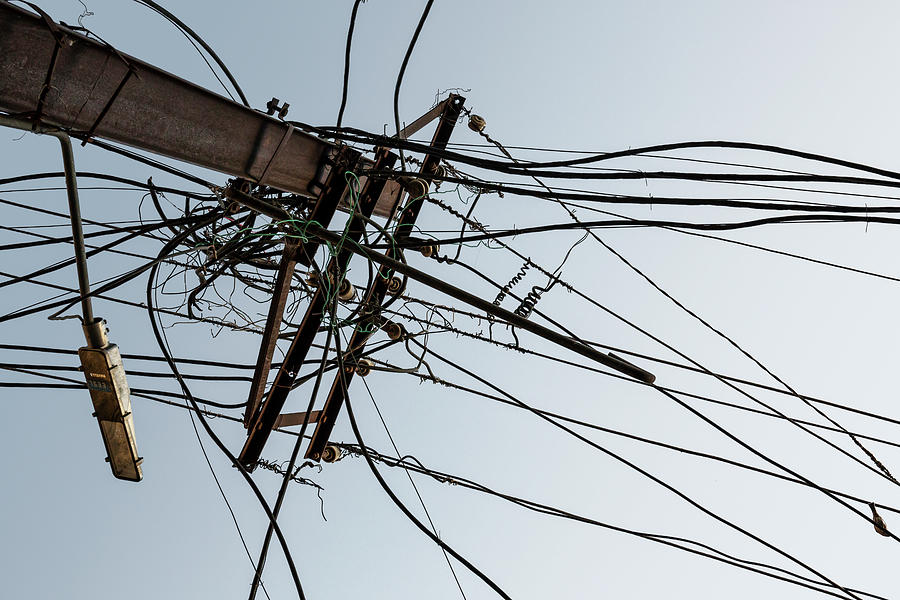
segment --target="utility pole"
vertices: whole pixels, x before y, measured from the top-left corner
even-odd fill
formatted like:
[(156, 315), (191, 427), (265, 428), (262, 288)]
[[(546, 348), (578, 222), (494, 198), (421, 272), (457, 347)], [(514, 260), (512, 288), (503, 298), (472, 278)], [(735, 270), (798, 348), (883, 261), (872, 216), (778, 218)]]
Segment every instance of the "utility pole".
[[(39, 16), (0, 0), (0, 110), (31, 123), (34, 129), (60, 129), (85, 144), (97, 140), (108, 140), (210, 169), (308, 199), (311, 235), (299, 240), (286, 236), (243, 420), (249, 434), (238, 459), (247, 469), (254, 469), (273, 428), (304, 423), (317, 424), (305, 457), (320, 461), (345, 398), (347, 381), (363, 367), (362, 357), (368, 337), (382, 324), (381, 307), (387, 296), (403, 293), (398, 271), (600, 363), (651, 384), (654, 376), (618, 357), (602, 354), (578, 341), (542, 327), (401, 263), (396, 248), (377, 256), (355, 245), (361, 238), (372, 215), (391, 219), (405, 192), (409, 198), (398, 217), (392, 236), (401, 241), (410, 236), (439, 165), (439, 150), (445, 150), (466, 99), (454, 93), (397, 134), (403, 140), (437, 118), (438, 124), (417, 177), (400, 182), (386, 177), (358, 177), (362, 188), (354, 203), (346, 178), (348, 173), (392, 170), (398, 157), (385, 148), (376, 149), (374, 163), (353, 149), (317, 138), (280, 119), (287, 111), (274, 100), (269, 103), (269, 114), (254, 110), (182, 79), (56, 23), (38, 9)], [(362, 299), (361, 316), (343, 358), (352, 370), (336, 376), (321, 411), (281, 414), (302, 364), (323, 322), (328, 288), (349, 299), (353, 294), (345, 275), (352, 254), (361, 254), (381, 266)], [(324, 240), (338, 249), (319, 278), (304, 317), (267, 394), (265, 388), (297, 262), (309, 266), (317, 247)], [(292, 217), (284, 208), (249, 195), (249, 189), (238, 185), (225, 189), (225, 196), (278, 222)], [(344, 234), (336, 239), (327, 228), (338, 209), (352, 212)]]
[[(351, 363), (357, 363), (374, 328), (373, 324), (380, 321), (380, 308), (387, 293), (400, 294), (402, 290), (392, 268), (381, 266), (364, 299), (362, 310), (371, 315), (370, 319), (357, 325), (348, 345), (347, 353)], [(336, 374), (305, 457), (318, 461), (327, 444), (337, 416), (343, 404), (346, 390), (353, 375), (359, 369)], [(440, 161), (436, 154), (428, 154), (422, 163), (417, 184), (420, 190), (411, 194), (408, 202), (401, 213), (393, 235), (398, 241), (410, 236)], [(452, 93), (446, 101), (431, 143), (432, 148), (444, 149), (449, 141), (452, 132), (462, 110), (465, 99)], [(395, 259), (398, 251), (388, 250), (386, 254)]]
[[(384, 148), (377, 151), (374, 163), (353, 150), (312, 136), (269, 114), (248, 108), (54, 22), (37, 8), (38, 16), (5, 0), (0, 0), (0, 110), (32, 123), (35, 129), (60, 128), (85, 144), (95, 140), (110, 141), (210, 169), (251, 182), (309, 198), (312, 219), (326, 227), (338, 208), (347, 209), (348, 188), (343, 176), (347, 170), (392, 169), (398, 157)], [(308, 266), (317, 242), (300, 242), (286, 237), (244, 420), (249, 434), (240, 460), (252, 469), (273, 427), (318, 418), (318, 414), (279, 414), (298, 370), (321, 324), (327, 281), (321, 282), (268, 395), (264, 391), (284, 309), (297, 262)], [(391, 217), (406, 190), (399, 182), (386, 178), (370, 179), (363, 176), (357, 209), (349, 224), (347, 239), (360, 240), (368, 217)], [(404, 140), (430, 122), (439, 119), (434, 146), (444, 148), (464, 102), (461, 97), (451, 96), (401, 131), (399, 137)], [(414, 223), (437, 159), (429, 156), (416, 183), (418, 192), (399, 217), (405, 232)], [(328, 265), (326, 274), (340, 286), (353, 251), (345, 248)], [(365, 305), (376, 311), (387, 291), (380, 277), (366, 295)], [(240, 202), (277, 219), (284, 211), (252, 202), (238, 192)], [(341, 401), (331, 399), (323, 420), (329, 433)], [(317, 438), (327, 442), (324, 428)], [(357, 330), (353, 340), (361, 341)]]

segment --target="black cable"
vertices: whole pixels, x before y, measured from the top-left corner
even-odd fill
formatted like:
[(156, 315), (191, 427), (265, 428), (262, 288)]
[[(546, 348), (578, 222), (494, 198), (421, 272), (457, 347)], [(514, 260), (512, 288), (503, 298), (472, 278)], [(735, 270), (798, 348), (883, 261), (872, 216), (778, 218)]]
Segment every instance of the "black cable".
[[(189, 411), (190, 420), (199, 446), (205, 461), (217, 487), (225, 503), (236, 529), (245, 552), (252, 566), (253, 564), (253, 559), (248, 547), (234, 511), (228, 498), (221, 484), (206, 450), (198, 431), (193, 411)], [(271, 598), (264, 586), (263, 587), (266, 597)]]
[[(791, 423), (836, 449), (858, 463), (897, 484), (888, 470), (860, 443), (854, 439), (855, 443), (863, 450), (880, 470), (872, 468), (830, 441), (807, 429), (802, 425), (738, 388), (723, 379), (719, 378), (725, 384), (746, 396), (750, 399), (791, 422)], [(567, 284), (564, 284), (567, 288), (588, 300), (593, 304), (632, 327), (686, 359), (705, 370), (702, 366), (698, 363), (638, 326), (610, 310)], [(452, 261), (466, 268), (506, 294), (516, 297), (514, 294), (476, 269), (458, 261)], [(534, 311), (539, 315), (549, 321), (575, 339), (575, 334), (554, 320), (539, 311)], [(465, 220), (459, 213), (440, 202), (432, 200), (446, 210)], [(509, 250), (521, 258), (521, 254), (501, 242), (501, 246)], [(552, 274), (547, 275), (554, 281), (560, 281)], [(535, 264), (528, 258), (525, 263), (531, 265)], [(799, 396), (796, 392), (792, 390), (792, 395)], [(484, 232), (483, 227), (478, 228)], [(535, 178), (542, 185), (544, 184)]]
[[(537, 169), (567, 167), (624, 157), (671, 150), (694, 148), (729, 148), (755, 150), (800, 158), (832, 165), (844, 167), (893, 179), (900, 179), (900, 173), (832, 157), (775, 146), (741, 142), (719, 141), (692, 141), (643, 147), (563, 161), (541, 162), (532, 162), (518, 165), (510, 162), (479, 159), (453, 151), (431, 149), (429, 145), (346, 127), (339, 129), (327, 127), (316, 127), (296, 121), (295, 125), (307, 131), (329, 136), (338, 139), (375, 143), (376, 145), (425, 153), (431, 152), (443, 158), (490, 170), (511, 174), (548, 176), (540, 172), (533, 173), (528, 172)], [(891, 187), (900, 187), (900, 183), (883, 182), (873, 179), (874, 185), (885, 184)], [(632, 179), (643, 179), (639, 175)]]
[[(524, 347), (519, 344), (507, 343), (487, 338), (481, 335), (450, 326), (430, 323), (422, 319), (396, 311), (389, 311), (400, 318), (437, 327), (446, 332), (494, 345), (500, 348), (549, 360), (557, 363), (625, 381), (647, 385), (627, 376), (579, 363)], [(819, 429), (837, 432), (846, 433), (844, 429), (840, 428), (785, 416), (776, 412), (769, 412), (728, 402), (710, 397), (664, 386), (658, 387), (679, 395), (736, 409), (790, 422), (792, 421)], [(897, 425), (900, 421), (889, 417), (855, 409), (808, 396), (800, 395), (805, 401), (825, 404)], [(900, 442), (893, 441), (857, 432), (850, 432), (859, 437), (891, 446), (900, 447)], [(757, 384), (772, 391), (794, 397), (791, 392)], [(449, 384), (443, 380), (433, 379), (436, 383)], [(414, 372), (408, 374), (430, 378)], [(393, 369), (385, 369), (390, 372), (399, 372)], [(555, 417), (566, 418), (555, 413)], [(613, 350), (619, 350), (613, 347), (606, 347)], [(407, 369), (398, 371), (408, 373)]]
[[(728, 223), (698, 223), (662, 220), (639, 219), (608, 220), (561, 223), (494, 231), (452, 238), (436, 239), (418, 239), (409, 237), (395, 243), (398, 248), (419, 248), (435, 244), (444, 245), (460, 244), (553, 231), (572, 230), (580, 230), (600, 228), (660, 227), (712, 231), (736, 230), (774, 224), (796, 223), (801, 224), (844, 223), (855, 222), (900, 225), (900, 218), (882, 217), (875, 215), (849, 215), (841, 214), (833, 215), (824, 214), (820, 215), (788, 215)], [(375, 244), (372, 249), (388, 248), (388, 244)]]
[[(393, 99), (394, 118), (397, 138), (399, 141), (400, 135), (399, 96), (402, 82), (409, 60), (425, 22), (432, 7), (434, 0), (427, 0), (426, 4), (407, 49), (396, 81)], [(400, 159), (401, 168), (405, 169), (405, 162), (402, 148), (398, 148)]]
[[(512, 600), (496, 583), (432, 532), (420, 521), (416, 518), (394, 493), (387, 484), (367, 453), (364, 452), (364, 456), (370, 469), (382, 488), (393, 502), (414, 525), (440, 547), (447, 552), (488, 585), (501, 597), (507, 600)], [(343, 387), (345, 404), (353, 433), (362, 449), (366, 447), (357, 424), (352, 408), (345, 378), (339, 336), (335, 336), (336, 352), (339, 362), (338, 372), (340, 385)]]
[[(694, 507), (723, 524), (750, 538), (807, 570), (829, 584), (843, 591), (849, 596), (855, 599), (860, 600), (857, 596), (794, 556), (707, 508), (676, 488), (625, 458), (591, 440), (550, 417), (544, 415), (529, 405), (469, 370), (429, 349), (428, 353), (436, 358), (505, 396), (526, 410), (577, 439), (625, 465), (660, 485), (681, 498)], [(860, 512), (853, 508), (849, 508), (855, 512)], [(818, 490), (823, 489), (815, 485)], [(790, 472), (787, 468), (783, 470)]]
[[(0, 317), (0, 322), (4, 322), (20, 318), (55, 308), (64, 307), (55, 314), (63, 312), (81, 301), (82, 297), (79, 293), (75, 298), (65, 299), (53, 302), (47, 302), (39, 305), (21, 309), (7, 314)], [(164, 259), (150, 262), (133, 269), (105, 284), (94, 288), (85, 296), (95, 297), (105, 292), (125, 284), (136, 278), (149, 269), (166, 260)]]
[[(419, 472), (436, 478), (440, 481), (451, 481), (452, 483), (487, 493), (493, 493), (499, 497), (509, 500), (531, 510), (535, 510), (543, 513), (566, 518), (572, 518), (571, 513), (566, 513), (557, 509), (531, 501), (519, 499), (515, 499), (515, 497), (504, 494), (495, 493), (487, 488), (481, 489), (484, 487), (472, 487), (473, 482), (464, 478), (443, 474), (422, 468), (423, 469), (413, 469)], [(400, 466), (406, 469), (414, 467), (406, 463), (403, 458), (393, 464), (387, 461), (384, 456), (376, 453), (373, 453), (373, 457), (377, 460), (384, 462), (390, 466)], [(83, 384), (70, 386), (68, 385), (42, 384), (41, 387), (54, 388), (64, 387), (67, 388), (79, 388), (83, 389), (87, 386)], [(606, 527), (607, 525), (592, 520), (575, 516), (575, 520), (585, 522), (603, 527)], [(654, 538), (650, 541), (659, 541), (664, 538), (673, 539), (684, 539), (682, 538), (673, 538), (669, 536), (650, 535), (647, 539)], [(777, 569), (781, 571), (790, 573), (797, 577), (800, 577), (809, 581), (813, 581), (807, 578), (804, 578), (798, 574), (786, 571), (769, 565), (764, 565), (766, 566)], [(751, 561), (747, 561), (740, 559), (735, 559), (742, 563), (757, 564), (762, 564), (760, 563), (754, 563)], [(701, 546), (709, 547), (692, 540), (684, 540)], [(676, 545), (675, 547), (691, 552), (691, 549)], [(3, 383), (0, 383), (0, 387), (13, 387), (13, 385), (7, 385)], [(872, 595), (856, 590), (849, 590), (856, 592), (871, 596)], [(185, 408), (184, 406), (166, 402), (168, 404)], [(16, 385), (15, 387), (26, 387), (25, 383), (20, 385)], [(714, 552), (725, 555), (720, 551), (713, 549)], [(898, 511), (889, 507), (883, 507), (896, 512)], [(618, 529), (614, 525), (607, 528)], [(624, 530), (621, 531), (628, 533), (632, 530)], [(240, 419), (233, 418), (236, 421), (240, 421)], [(483, 396), (484, 394), (476, 391)], [(765, 575), (768, 573), (760, 573)], [(354, 448), (348, 447), (352, 450)]]
[(352, 40), (358, 8), (364, 0), (355, 0), (352, 8), (348, 30), (346, 43), (344, 67), (342, 93), (342, 97), (337, 119), (336, 127), (340, 128), (342, 123), (343, 117), (347, 102), (351, 51), (351, 46)]
[(622, 157), (642, 155), (649, 153), (691, 148), (727, 148), (752, 150), (784, 155), (843, 167), (895, 179), (900, 179), (900, 173), (850, 161), (835, 158), (819, 154), (805, 152), (772, 145), (726, 141), (690, 141), (637, 148), (563, 161), (556, 161), (537, 163), (529, 163), (526, 169), (539, 168), (544, 169), (571, 166), (609, 160)]
[[(143, 4), (157, 12), (171, 22), (185, 34), (200, 44), (221, 69), (232, 85), (240, 98), (244, 106), (251, 107), (241, 88), (225, 64), (206, 42), (188, 26), (170, 12), (152, 0), (136, 0), (138, 3)], [(213, 73), (218, 80), (218, 76), (213, 69)]]
[[(75, 176), (79, 179), (95, 179), (126, 184), (141, 189), (150, 190), (150, 183), (109, 174), (85, 171), (78, 171)], [(53, 178), (65, 178), (65, 172), (42, 172), (0, 179), (0, 186), (25, 181)], [(158, 186), (154, 184), (153, 188), (159, 192), (188, 197), (192, 199), (204, 201), (216, 200), (214, 196), (197, 194), (186, 190), (163, 186)]]
[[(369, 396), (392, 446), (399, 460), (401, 454), (388, 427), (383, 415), (367, 382), (363, 377), (362, 382)], [(437, 530), (430, 513), (414, 480), (407, 471), (407, 476), (412, 486), (427, 519), (433, 533), (438, 536)], [(463, 599), (466, 600), (466, 596), (452, 563), (446, 550), (441, 549), (446, 562)]]
[[(698, 232), (666, 227), (660, 227), (666, 230), (684, 235), (713, 240), (764, 252), (795, 259), (841, 270), (895, 282), (900, 282), (900, 277), (893, 276), (823, 260), (747, 242)], [(630, 218), (624, 215), (592, 207), (560, 200), (559, 203), (568, 207), (593, 212), (624, 219)], [(463, 230), (460, 235), (464, 234)]]
[[(288, 485), (293, 475), (294, 469), (314, 405), (325, 369), (333, 333), (332, 327), (328, 327), (323, 351), (319, 366), (317, 370), (313, 387), (298, 437), (292, 451), (273, 510), (273, 516), (277, 518), (287, 491)], [(264, 540), (256, 566), (248, 600), (254, 600), (260, 583), (273, 530), (276, 520), (272, 520), (267, 529)], [(316, 272), (321, 282), (323, 275), (317, 267)], [(335, 288), (332, 294), (336, 303), (337, 297), (337, 289)], [(334, 349), (339, 352), (337, 344)], [(340, 369), (340, 358), (337, 363)], [(311, 264), (315, 269), (315, 262)], [(336, 307), (334, 313), (336, 318)]]
[[(667, 160), (735, 167), (785, 173), (802, 174), (811, 174), (811, 173), (752, 164), (710, 160), (688, 157), (681, 157), (656, 154), (642, 153), (639, 158), (653, 158)], [(507, 149), (566, 154), (601, 155), (606, 152), (581, 150), (559, 149), (512, 145), (503, 145)], [(494, 148), (497, 144), (485, 143), (468, 143), (452, 142), (447, 145), (459, 148)], [(502, 157), (506, 154), (481, 150), (472, 151), (494, 157)], [(528, 165), (532, 161), (518, 159)]]
[[(153, 309), (153, 285), (159, 261), (156, 261), (151, 268), (147, 286), (147, 297), (148, 313), (155, 338), (169, 366), (207, 434), (231, 462), (238, 469), (253, 491), (265, 513), (272, 524), (281, 545), (299, 597), (305, 600), (305, 596), (290, 549), (276, 520), (264, 497), (246, 469), (229, 450), (212, 429), (203, 414), (198, 404), (180, 374), (178, 368), (165, 345), (158, 326)], [(177, 236), (160, 251), (160, 260), (182, 241)]]
[[(104, 223), (82, 218), (83, 223), (103, 227), (107, 231), (95, 231), (85, 234), (85, 238), (101, 237), (117, 233), (133, 233), (138, 230), (142, 235), (161, 229), (163, 225), (162, 223), (151, 223), (137, 227), (119, 227), (108, 223)], [(26, 205), (0, 198), (0, 204), (3, 204), (69, 220), (70, 216), (68, 214)], [(71, 242), (72, 236), (52, 238), (42, 243), (32, 242), (25, 244), (9, 244), (0, 246), (0, 250), (20, 249), (20, 248)], [(176, 224), (190, 223), (196, 216), (187, 216), (175, 220)]]
[[(849, 436), (852, 441), (860, 448), (884, 475), (896, 483), (898, 483), (892, 474), (874, 454), (860, 442), (858, 438), (816, 406), (800, 397), (799, 393), (773, 372), (754, 356), (721, 330), (717, 328), (678, 300), (637, 267), (623, 255), (602, 239), (593, 231), (588, 230), (584, 236), (590, 235), (602, 246), (635, 273), (642, 278), (656, 290), (679, 308), (732, 346), (795, 396), (833, 425)], [(500, 143), (492, 139), (484, 132), (480, 132), (482, 136), (499, 148), (511, 161), (518, 162)], [(560, 202), (567, 214), (577, 223), (581, 222), (573, 211)], [(554, 192), (542, 181), (535, 176), (534, 180), (549, 192)]]
[[(230, 328), (237, 331), (249, 331), (253, 333), (261, 334), (261, 332), (236, 325), (236, 324), (207, 317), (198, 316), (192, 319), (196, 321)], [(91, 293), (92, 297), (106, 300), (112, 302), (141, 309), (143, 310), (147, 308), (144, 304), (110, 296), (100, 293)], [(75, 299), (76, 301), (80, 299), (79, 291), (73, 288), (33, 279), (22, 282), (69, 292), (76, 294)], [(188, 319), (189, 315), (165, 308), (157, 307), (155, 309), (158, 313)], [(0, 271), (0, 276), (9, 277), (14, 277), (13, 275)], [(47, 306), (46, 309), (54, 308), (52, 306)], [(168, 259), (163, 262), (169, 262)]]
[[(29, 231), (19, 231), (23, 235), (27, 235), (33, 238), (38, 238), (42, 241), (31, 244), (25, 244), (20, 247), (26, 248), (36, 246), (49, 244), (68, 243), (72, 241), (72, 236), (65, 238), (55, 238), (51, 236)], [(127, 256), (131, 258), (138, 258), (148, 260), (152, 260), (151, 256), (128, 251), (113, 249), (108, 249), (110, 253), (122, 256)], [(164, 239), (151, 234), (146, 234), (145, 237), (155, 240), (164, 241)], [(100, 248), (96, 245), (90, 244), (85, 244), (85, 248), (93, 250)], [(1, 230), (10, 230), (15, 228), (9, 228), (4, 226), (0, 226)], [(178, 262), (179, 266), (188, 267), (189, 265)], [(0, 247), (0, 249), (9, 249), (5, 247)], [(11, 275), (8, 277), (16, 277)]]
[[(720, 456), (613, 429), (551, 411), (540, 409), (534, 409), (546, 416), (575, 425), (673, 451), (718, 462), (806, 487), (812, 487), (807, 483), (794, 477)], [(521, 409), (522, 407), (509, 399), (472, 388), (434, 376), (408, 372), (402, 369), (387, 369), (383, 371), (414, 376), (421, 381), (428, 381), (448, 388), (465, 392), (469, 394)], [(867, 505), (869, 500), (831, 488), (822, 488), (836, 495)], [(877, 503), (878, 507), (900, 515), (900, 508)], [(700, 399), (705, 398), (682, 392), (677, 393)], [(627, 379), (616, 374), (600, 372), (618, 378)]]
[[(390, 467), (400, 468), (408, 473), (410, 471), (430, 477), (436, 481), (462, 487), (502, 499), (531, 511), (587, 524), (637, 537), (669, 546), (760, 574), (840, 598), (845, 596), (816, 587), (826, 585), (817, 581), (786, 569), (764, 563), (738, 558), (698, 541), (682, 537), (642, 532), (603, 522), (531, 500), (496, 491), (485, 485), (466, 478), (437, 471), (426, 467), (414, 457), (406, 456), (399, 459), (394, 459), (371, 449), (345, 444), (341, 446), (351, 453), (362, 456), (365, 451), (377, 461)], [(848, 587), (850, 591), (881, 600), (888, 600), (884, 597)], [(715, 555), (703, 552), (680, 544), (679, 542), (694, 545), (715, 553)], [(773, 570), (795, 578), (791, 579), (753, 567), (760, 567)]]
[[(878, 469), (873, 467), (826, 438), (809, 429), (786, 415), (723, 378), (708, 370), (700, 363), (653, 334), (612, 310), (574, 288), (556, 278), (556, 281), (612, 316), (688, 361), (692, 363), (702, 371), (756, 403), (785, 419), (792, 424), (838, 451), (865, 468), (890, 481), (896, 485), (900, 484), (889, 475)], [(543, 318), (575, 341), (589, 346), (594, 344), (582, 339), (564, 325), (532, 306), (533, 313)], [(504, 289), (501, 285), (477, 269), (460, 261), (454, 262), (500, 290)], [(692, 408), (684, 406), (715, 427), (720, 427)], [(868, 520), (866, 515), (835, 498), (833, 499)], [(507, 294), (512, 297), (521, 300), (510, 290), (506, 290)], [(766, 461), (777, 466), (782, 466), (765, 456)], [(739, 444), (744, 443), (734, 438)], [(760, 452), (758, 456), (765, 457)], [(791, 392), (790, 396), (797, 396)], [(727, 435), (731, 435), (722, 430)]]

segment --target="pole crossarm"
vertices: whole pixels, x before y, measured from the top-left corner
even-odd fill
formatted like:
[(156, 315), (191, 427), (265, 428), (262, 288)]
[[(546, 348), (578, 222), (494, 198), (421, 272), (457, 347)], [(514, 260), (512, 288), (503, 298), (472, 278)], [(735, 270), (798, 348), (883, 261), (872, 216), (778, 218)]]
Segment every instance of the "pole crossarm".
[[(318, 246), (318, 240), (301, 241), (297, 238), (288, 236), (284, 240), (284, 251), (275, 277), (272, 299), (267, 317), (244, 417), (245, 427), (250, 427), (257, 415), (271, 367), (271, 363), (283, 318), (284, 309), (297, 262), (307, 266), (311, 265), (313, 256)], [(360, 158), (360, 153), (346, 146), (340, 146), (331, 161), (333, 167), (327, 180), (323, 183), (317, 200), (310, 214), (310, 220), (321, 225), (327, 225), (331, 220), (340, 201), (348, 195), (350, 188), (343, 175), (354, 170)], [(281, 226), (289, 230), (291, 226), (286, 223)]]

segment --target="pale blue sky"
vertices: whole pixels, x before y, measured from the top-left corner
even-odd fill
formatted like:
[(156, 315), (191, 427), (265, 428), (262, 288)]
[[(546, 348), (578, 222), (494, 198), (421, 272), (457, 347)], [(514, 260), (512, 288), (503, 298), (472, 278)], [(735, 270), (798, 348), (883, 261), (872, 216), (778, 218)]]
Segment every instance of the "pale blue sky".
[[(409, 122), (432, 106), (437, 90), (466, 87), (467, 104), (487, 120), (489, 134), (506, 144), (602, 151), (696, 139), (738, 140), (780, 145), (894, 169), (897, 156), (897, 4), (889, 2), (450, 2), (437, 0), (407, 70), (400, 99), (401, 118)], [(86, 391), (2, 390), (4, 400), (0, 570), (8, 598), (244, 598), (253, 572), (201, 454), (186, 411), (134, 398), (135, 423), (146, 479), (135, 485), (111, 478)], [(678, 299), (732, 336), (799, 391), (897, 418), (895, 384), (898, 284), (665, 231), (621, 229), (602, 236)], [(619, 526), (696, 539), (743, 558), (790, 567), (783, 559), (709, 519), (668, 492), (525, 413), (400, 375), (377, 374), (367, 379), (400, 448), (432, 467)], [(814, 598), (818, 594), (632, 537), (532, 513), (459, 488), (420, 478), (420, 489), (443, 539), (486, 572), (515, 598)], [(314, 489), (293, 485), (280, 518), (309, 598), (460, 598), (441, 553), (393, 507), (360, 459), (349, 458), (306, 474), (324, 487), (324, 522)], [(847, 586), (894, 598), (898, 547), (816, 491), (593, 431), (589, 436)], [(345, 36), (352, 0), (337, 2), (195, 2), (166, 5), (207, 40), (228, 65), (256, 108), (274, 96), (291, 103), (290, 119), (332, 126), (340, 98)], [(428, 342), (533, 404), (609, 427), (761, 465), (757, 460), (657, 393), (628, 383), (555, 366), (448, 336), (435, 336)], [(758, 368), (674, 307), (592, 240), (577, 247), (562, 273), (567, 281), (718, 371), (770, 383)], [(393, 121), (392, 94), (399, 65), (424, 2), (370, 0), (359, 8), (344, 124), (377, 132)], [(734, 433), (820, 484), (899, 506), (897, 489), (786, 423), (693, 401)], [(221, 93), (199, 56), (170, 24), (136, 3), (90, 0), (85, 24), (117, 48)], [(895, 276), (900, 243), (889, 227), (841, 224), (772, 228), (729, 234), (735, 238)], [(539, 306), (588, 339), (671, 358), (652, 342), (557, 287)], [(213, 340), (206, 325), (174, 327), (169, 334), (175, 355), (253, 363), (258, 337), (226, 333)], [(51, 139), (0, 130), (0, 178), (60, 169), (57, 143)], [(243, 480), (204, 436), (204, 442), (255, 557), (266, 519)], [(100, 301), (94, 305), (124, 353), (158, 353), (145, 312)], [(83, 343), (77, 322), (36, 319), (0, 324), (0, 342), (75, 348)], [(567, 220), (563, 212), (532, 199), (485, 196), (477, 217), (494, 227)], [(136, 219), (139, 191), (84, 191), (81, 197), (86, 218)], [(181, 186), (180, 181), (94, 149), (78, 147), (77, 167)], [(769, 197), (776, 191), (644, 181), (592, 189), (671, 195), (696, 193)], [(571, 232), (513, 241), (524, 254), (553, 269), (578, 235)], [(739, 397), (718, 384), (671, 369), (656, 368), (660, 384), (740, 403)], [(391, 448), (363, 386), (350, 388), (367, 443), (386, 452)], [(295, 596), (283, 557), (273, 544), (264, 580), (272, 599)], [(463, 257), (502, 282), (521, 264), (500, 253), (475, 248)], [(21, 272), (68, 256), (60, 250), (0, 255), (1, 270)], [(412, 256), (409, 261), (490, 298), (495, 293), (467, 274)], [(246, 383), (197, 383), (196, 395), (236, 403), (246, 398)], [(20, 193), (0, 189), (0, 197), (65, 211), (64, 192)], [(0, 291), (3, 313), (49, 295), (19, 284)], [(846, 427), (897, 440), (896, 428), (835, 411)], [(75, 23), (82, 7), (76, 0), (45, 0), (39, 4), (57, 20)], [(416, 514), (422, 514), (404, 474), (383, 468), (391, 485)], [(772, 394), (763, 397), (797, 418), (819, 419), (796, 400)], [(495, 596), (459, 565), (456, 569), (469, 600)], [(240, 449), (245, 430), (220, 419), (211, 423), (233, 450)], [(628, 207), (629, 216), (694, 218), (686, 209)], [(5, 224), (43, 224), (43, 217), (3, 206)], [(888, 467), (900, 472), (897, 448), (871, 442), (870, 447)], [(106, 257), (90, 261), (92, 278), (108, 277), (123, 265)], [(263, 457), (283, 461), (293, 441), (274, 436)], [(439, 229), (453, 222), (428, 205), (420, 224)], [(746, 153), (703, 151), (692, 155), (721, 160), (761, 160)], [(253, 478), (273, 498), (280, 478), (259, 469)], [(482, 139), (461, 125), (452, 141), (477, 144)], [(766, 159), (772, 167), (811, 168), (799, 161)], [(332, 437), (353, 441), (344, 415)], [(302, 411), (309, 393), (301, 389), (287, 407)], [(122, 293), (141, 302), (144, 280)], [(465, 379), (442, 365), (435, 374), (462, 383)], [(0, 362), (23, 360), (23, 353), (0, 351)], [(848, 439), (828, 437), (865, 459)], [(410, 292), (448, 302), (411, 284)], [(654, 169), (649, 159), (622, 167)], [(390, 356), (405, 365), (411, 360), (399, 351)], [(55, 280), (74, 285), (74, 271)], [(126, 371), (148, 366), (126, 361)]]

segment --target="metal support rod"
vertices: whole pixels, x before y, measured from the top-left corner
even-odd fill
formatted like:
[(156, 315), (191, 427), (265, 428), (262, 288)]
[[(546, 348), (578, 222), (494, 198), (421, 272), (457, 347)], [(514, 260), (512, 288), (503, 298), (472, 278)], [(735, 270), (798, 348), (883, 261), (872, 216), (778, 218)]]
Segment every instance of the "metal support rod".
[[(78, 193), (78, 189), (73, 150), (70, 138), (66, 133), (57, 129), (43, 126), (26, 121), (6, 116), (0, 114), (0, 125), (12, 128), (56, 137), (60, 141), (63, 161), (68, 202), (71, 221), (77, 275), (81, 300), (83, 319), (84, 325), (91, 325), (94, 321), (90, 293), (90, 288)], [(92, 340), (88, 339), (89, 345)]]
[(280, 331), (284, 310), (295, 270), (297, 248), (301, 242), (297, 239), (285, 237), (282, 256), (275, 279), (272, 297), (255, 368), (244, 416), (244, 427), (249, 428), (255, 416), (263, 396), (271, 367), (272, 359)]
[[(321, 325), (326, 299), (325, 288), (328, 282), (322, 282), (311, 297), (305, 314), (272, 384), (267, 397), (260, 406), (255, 418), (251, 417), (248, 429), (248, 437), (238, 458), (247, 469), (253, 469), (293, 386), (302, 363)], [(332, 257), (325, 270), (325, 274), (334, 273), (336, 283), (342, 279), (352, 254), (349, 247), (362, 238), (366, 225), (363, 217), (370, 217), (383, 190), (386, 182), (382, 180), (371, 179), (366, 181), (359, 197), (358, 214), (354, 213), (346, 229), (346, 236), (337, 255)], [(397, 156), (382, 148), (376, 155), (376, 168), (387, 169), (394, 165)], [(241, 204), (251, 197), (237, 190), (232, 198)]]
[[(522, 329), (640, 381), (650, 384), (655, 382), (655, 375), (617, 356), (605, 354), (578, 340), (547, 328), (500, 307), (496, 306), (491, 302), (450, 284), (439, 278), (428, 274), (361, 244), (355, 244), (351, 246), (353, 252), (386, 268), (402, 274), (427, 286)], [(340, 234), (325, 229), (311, 223), (306, 229), (307, 234), (319, 237), (325, 241), (335, 243), (341, 239)]]

